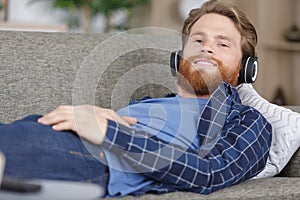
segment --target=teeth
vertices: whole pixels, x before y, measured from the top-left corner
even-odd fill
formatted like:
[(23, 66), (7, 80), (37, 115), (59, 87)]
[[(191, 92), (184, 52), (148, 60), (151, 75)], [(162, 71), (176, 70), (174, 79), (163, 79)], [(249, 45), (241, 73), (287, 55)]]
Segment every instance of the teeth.
[(209, 62), (203, 61), (196, 61), (195, 64), (200, 64), (207, 65), (214, 66), (214, 64)]

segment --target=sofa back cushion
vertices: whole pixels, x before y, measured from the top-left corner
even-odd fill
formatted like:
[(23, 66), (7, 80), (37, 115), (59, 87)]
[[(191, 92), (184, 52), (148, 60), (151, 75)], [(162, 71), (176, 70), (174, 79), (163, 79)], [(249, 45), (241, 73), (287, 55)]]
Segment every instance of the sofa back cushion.
[[(101, 35), (89, 34), (54, 33), (20, 32), (11, 32), (1, 31), (0, 36), (1, 43), (0, 50), (0, 77), (0, 122), (5, 123), (19, 119), (29, 114), (44, 114), (54, 109), (59, 105), (84, 104), (93, 104), (103, 107), (118, 109), (127, 104), (130, 99), (139, 98), (146, 95), (158, 97), (170, 92), (176, 92), (176, 79), (170, 74), (169, 63), (170, 51), (180, 48), (180, 37), (173, 38), (165, 35), (156, 37), (131, 34), (125, 38), (113, 35), (99, 34)], [(123, 51), (119, 52), (117, 47), (123, 47)], [(128, 44), (135, 47), (133, 49)]]

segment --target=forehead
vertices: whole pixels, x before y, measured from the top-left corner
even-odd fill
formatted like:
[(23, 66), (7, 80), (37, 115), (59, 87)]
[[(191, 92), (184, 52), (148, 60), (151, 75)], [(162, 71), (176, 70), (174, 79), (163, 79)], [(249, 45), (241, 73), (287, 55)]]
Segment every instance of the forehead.
[(237, 42), (241, 42), (241, 35), (234, 23), (230, 18), (214, 13), (210, 13), (204, 15), (198, 19), (192, 27), (190, 32), (190, 36), (194, 34), (201, 33), (199, 32), (206, 34), (215, 34), (224, 36), (228, 37)]

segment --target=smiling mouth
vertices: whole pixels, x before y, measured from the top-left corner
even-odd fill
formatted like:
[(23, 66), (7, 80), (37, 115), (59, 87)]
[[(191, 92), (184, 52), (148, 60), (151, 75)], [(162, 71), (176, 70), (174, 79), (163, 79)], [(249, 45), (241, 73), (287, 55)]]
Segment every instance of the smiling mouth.
[(203, 59), (195, 59), (192, 63), (194, 67), (198, 69), (199, 68), (216, 68), (217, 66), (218, 65), (214, 62), (209, 60)]

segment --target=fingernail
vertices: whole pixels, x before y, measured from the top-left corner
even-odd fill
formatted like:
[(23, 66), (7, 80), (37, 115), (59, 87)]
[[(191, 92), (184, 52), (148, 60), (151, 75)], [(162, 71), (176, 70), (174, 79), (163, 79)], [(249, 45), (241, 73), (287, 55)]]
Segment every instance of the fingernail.
[(39, 122), (37, 123), (45, 124), (45, 121), (41, 118), (40, 117), (37, 121)]

